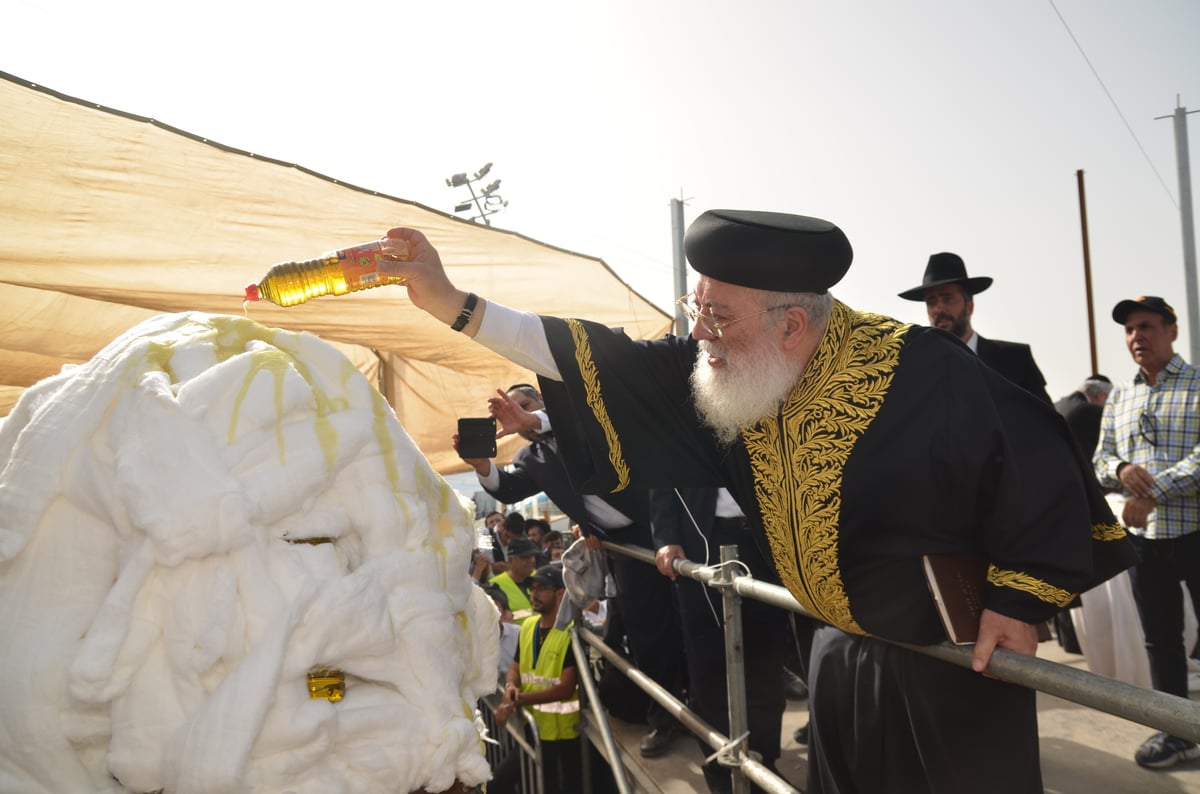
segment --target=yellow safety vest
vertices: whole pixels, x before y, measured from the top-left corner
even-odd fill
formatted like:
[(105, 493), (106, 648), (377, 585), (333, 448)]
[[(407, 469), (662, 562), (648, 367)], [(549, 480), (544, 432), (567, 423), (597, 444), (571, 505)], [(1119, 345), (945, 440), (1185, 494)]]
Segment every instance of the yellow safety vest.
[[(572, 653), (569, 634), (564, 630), (552, 628), (542, 641), (535, 667), (533, 663), (533, 642), (535, 629), (541, 620), (529, 620), (522, 626), (519, 642), (519, 666), (522, 692), (545, 690), (560, 683), (566, 655)], [(554, 702), (526, 705), (536, 724), (541, 741), (567, 740), (578, 737), (579, 712), (580, 708), (578, 687), (567, 699)]]
[(508, 599), (509, 607), (513, 614), (514, 623), (521, 624), (531, 617), (536, 617), (528, 598), (517, 585), (508, 572), (504, 572), (491, 578), (489, 582), (498, 586), (505, 594)]

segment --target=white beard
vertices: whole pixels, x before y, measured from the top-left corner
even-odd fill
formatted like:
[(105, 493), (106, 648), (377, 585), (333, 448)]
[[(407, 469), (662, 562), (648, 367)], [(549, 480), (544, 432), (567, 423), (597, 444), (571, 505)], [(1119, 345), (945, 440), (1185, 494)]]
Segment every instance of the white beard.
[[(696, 409), (702, 421), (713, 430), (719, 443), (727, 447), (739, 438), (743, 430), (776, 412), (792, 391), (799, 379), (794, 363), (778, 348), (768, 343), (761, 343), (749, 350), (732, 354), (719, 341), (705, 340), (700, 342), (700, 347), (690, 379)], [(717, 368), (708, 365), (709, 354), (725, 359), (725, 366)]]

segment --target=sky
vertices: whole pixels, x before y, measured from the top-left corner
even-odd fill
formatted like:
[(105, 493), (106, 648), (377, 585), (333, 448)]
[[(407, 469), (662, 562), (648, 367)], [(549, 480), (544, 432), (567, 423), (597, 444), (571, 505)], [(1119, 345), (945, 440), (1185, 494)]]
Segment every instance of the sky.
[[(948, 250), (963, 256), (970, 276), (993, 276), (995, 284), (975, 300), (974, 326), (981, 336), (1030, 343), (1054, 398), (1065, 395), (1092, 371), (1079, 171), (1086, 205), (1098, 370), (1122, 382), (1134, 369), (1110, 310), (1121, 299), (1146, 294), (1165, 296), (1182, 317), (1176, 350), (1192, 359), (1185, 273), (1174, 115), (1177, 106), (1200, 108), (1200, 4), (1192, 0), (1008, 0), (851, 0), (834, 4), (799, 0), (611, 0), (607, 2), (346, 0), (324, 4), (216, 0), (196, 5), (130, 0), (8, 0), (0, 69), (60, 92), (171, 125), (197, 135), (447, 212), (469, 196), (445, 180), (490, 162), (507, 207), (490, 218), (495, 227), (600, 258), (640, 293), (668, 310), (676, 297), (670, 200), (683, 199), (685, 224), (713, 208), (773, 210), (821, 217), (840, 225), (855, 247), (855, 264), (833, 293), (854, 308), (927, 323), (923, 305), (896, 296), (919, 283), (930, 254)], [(1189, 116), (1189, 146), (1200, 159), (1200, 116)]]

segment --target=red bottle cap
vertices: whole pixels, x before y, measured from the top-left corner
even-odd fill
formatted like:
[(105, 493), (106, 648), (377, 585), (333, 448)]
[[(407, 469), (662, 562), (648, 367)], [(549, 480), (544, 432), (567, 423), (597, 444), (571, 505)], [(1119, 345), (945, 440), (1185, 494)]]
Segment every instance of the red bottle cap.
[(259, 301), (260, 299), (259, 285), (255, 283), (250, 283), (245, 288), (245, 301)]

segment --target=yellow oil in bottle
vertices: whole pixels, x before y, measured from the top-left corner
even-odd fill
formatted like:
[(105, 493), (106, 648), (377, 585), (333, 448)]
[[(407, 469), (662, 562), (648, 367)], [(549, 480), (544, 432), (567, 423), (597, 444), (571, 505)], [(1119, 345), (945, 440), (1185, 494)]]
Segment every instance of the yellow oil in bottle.
[(316, 258), (299, 262), (287, 262), (274, 265), (259, 283), (247, 285), (245, 289), (245, 301), (266, 300), (283, 307), (293, 306), (324, 295), (339, 295), (385, 285), (403, 283), (405, 278), (381, 276), (378, 266), (383, 256), (380, 242), (375, 241), (326, 253)]

